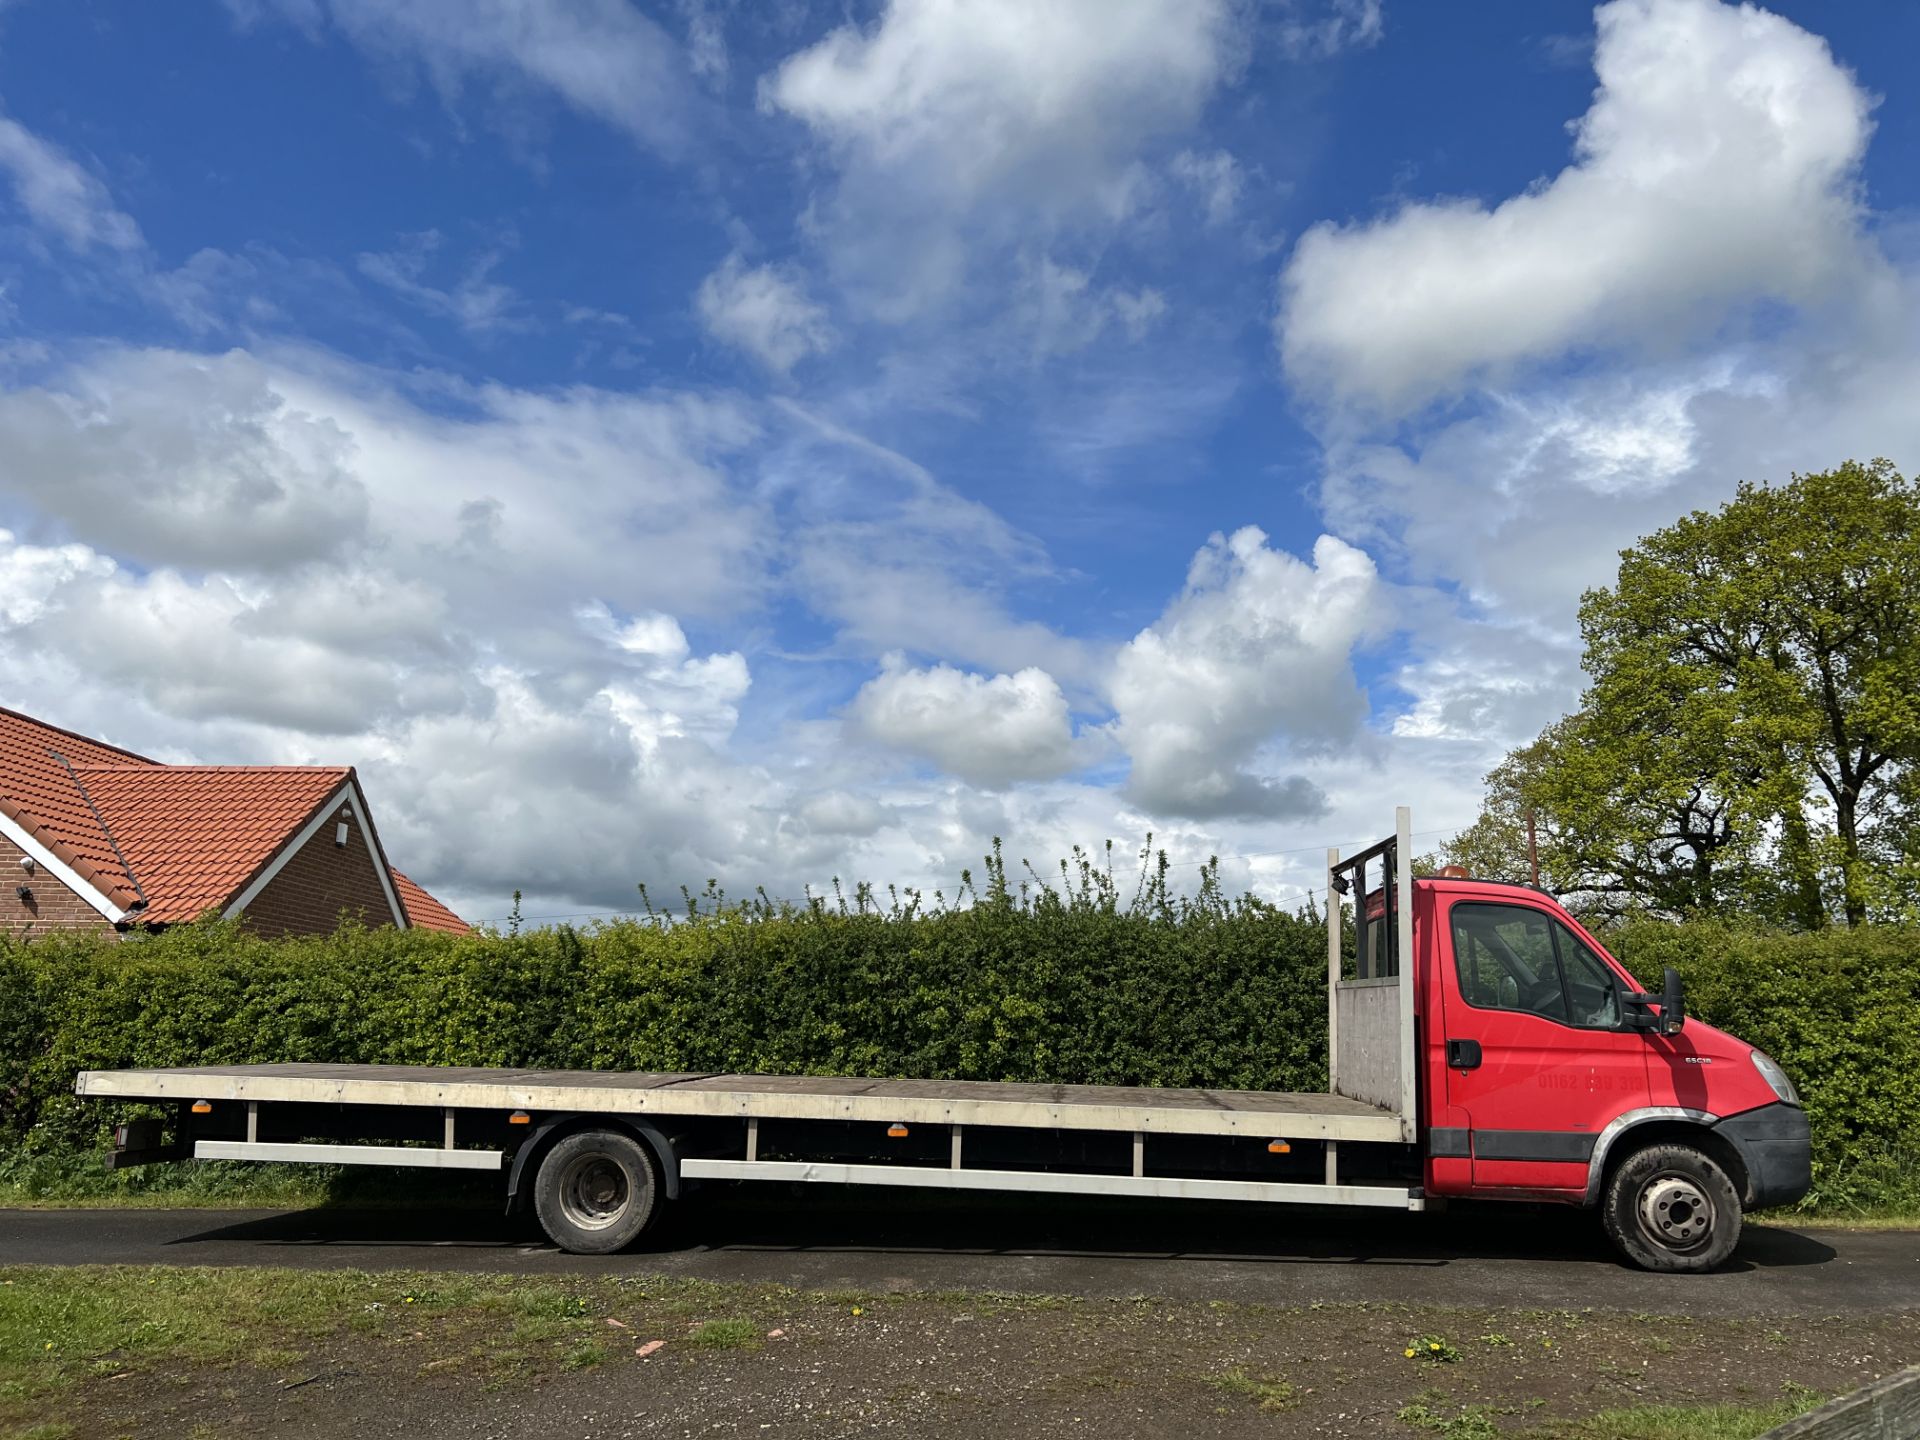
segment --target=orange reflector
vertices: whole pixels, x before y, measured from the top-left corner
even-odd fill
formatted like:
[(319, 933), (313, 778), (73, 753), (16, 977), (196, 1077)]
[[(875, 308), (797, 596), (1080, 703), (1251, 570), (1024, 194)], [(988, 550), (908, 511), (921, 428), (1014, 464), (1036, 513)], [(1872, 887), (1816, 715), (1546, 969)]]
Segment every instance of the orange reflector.
[(206, 1114), (211, 1112), (212, 1106), (210, 1102), (204, 1100), (200, 1100), (193, 1103), (191, 1107), (192, 1114)]
[(530, 1116), (528, 1112), (521, 1110), (512, 1113), (508, 1119), (508, 1124), (519, 1125), (525, 1125), (530, 1123)]
[(1290, 1153), (1290, 1143), (1282, 1139), (1276, 1139), (1269, 1142), (1268, 1149), (1269, 1153), (1280, 1154)]
[(909, 1134), (908, 1127), (903, 1123), (895, 1122), (888, 1127), (887, 1134), (889, 1138), (904, 1138)]

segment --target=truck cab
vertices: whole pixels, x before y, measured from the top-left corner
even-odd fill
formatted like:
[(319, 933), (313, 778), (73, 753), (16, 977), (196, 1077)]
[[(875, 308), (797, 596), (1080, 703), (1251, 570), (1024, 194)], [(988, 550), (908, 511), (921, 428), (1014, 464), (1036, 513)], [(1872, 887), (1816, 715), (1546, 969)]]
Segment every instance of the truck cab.
[(1429, 1196), (1548, 1200), (1599, 1209), (1608, 1233), (1627, 1258), (1654, 1270), (1699, 1270), (1721, 1263), (1737, 1241), (1743, 1211), (1793, 1202), (1810, 1188), (1809, 1124), (1791, 1082), (1770, 1057), (1727, 1033), (1686, 1015), (1678, 979), (1670, 970), (1662, 993), (1649, 996), (1591, 933), (1550, 896), (1536, 889), (1448, 875), (1411, 881), (1411, 907), (1425, 1184)]

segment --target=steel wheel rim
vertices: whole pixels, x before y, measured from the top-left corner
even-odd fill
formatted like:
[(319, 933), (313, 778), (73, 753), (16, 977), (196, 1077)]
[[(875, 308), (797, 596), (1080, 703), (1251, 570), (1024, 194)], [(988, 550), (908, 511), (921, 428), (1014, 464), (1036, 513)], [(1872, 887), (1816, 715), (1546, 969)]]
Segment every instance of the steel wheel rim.
[(561, 1208), (569, 1223), (583, 1229), (597, 1230), (608, 1228), (620, 1220), (630, 1204), (632, 1188), (625, 1170), (613, 1157), (603, 1153), (589, 1153), (574, 1157), (562, 1173), (559, 1190)]
[(1712, 1199), (1698, 1183), (1689, 1177), (1673, 1173), (1662, 1173), (1651, 1178), (1641, 1189), (1637, 1206), (1641, 1227), (1650, 1240), (1673, 1253), (1685, 1253), (1702, 1249), (1713, 1236), (1717, 1217)]

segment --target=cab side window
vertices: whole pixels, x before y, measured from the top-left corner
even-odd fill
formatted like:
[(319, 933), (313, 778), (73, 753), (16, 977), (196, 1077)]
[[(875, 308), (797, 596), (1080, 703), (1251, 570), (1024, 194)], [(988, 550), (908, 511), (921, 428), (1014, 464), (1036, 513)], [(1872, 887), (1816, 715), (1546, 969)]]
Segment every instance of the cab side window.
[(1604, 961), (1563, 923), (1532, 907), (1482, 903), (1459, 903), (1451, 911), (1451, 927), (1461, 994), (1468, 1004), (1480, 1008), (1520, 1011), (1581, 1028), (1616, 1028), (1621, 1021), (1620, 986)]
[(1461, 992), (1467, 1003), (1479, 1008), (1521, 1011), (1566, 1024), (1571, 1024), (1566, 996), (1555, 955), (1554, 921), (1543, 912), (1522, 906), (1460, 902), (1451, 909), (1451, 929)]

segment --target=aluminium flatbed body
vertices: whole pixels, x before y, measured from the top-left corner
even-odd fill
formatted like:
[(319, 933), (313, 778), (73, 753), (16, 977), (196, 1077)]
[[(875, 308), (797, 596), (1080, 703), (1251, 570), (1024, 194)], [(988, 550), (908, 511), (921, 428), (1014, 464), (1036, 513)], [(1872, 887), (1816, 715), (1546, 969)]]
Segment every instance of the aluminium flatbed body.
[(157, 1104), (173, 1112), (174, 1141), (161, 1140), (162, 1121), (126, 1128), (114, 1154), (118, 1165), (184, 1158), (509, 1171), (509, 1204), (552, 1149), (585, 1124), (620, 1126), (645, 1139), (663, 1197), (678, 1197), (684, 1181), (755, 1180), (1047, 1193), (1423, 1208), (1421, 1189), (1406, 1183), (1354, 1183), (1337, 1171), (1339, 1148), (1400, 1147), (1402, 1119), (1382, 1106), (1334, 1094), (937, 1080), (293, 1063), (81, 1072), (75, 1091), (85, 1097)]
[(1393, 1143), (1402, 1139), (1399, 1119), (1387, 1109), (1348, 1097), (1316, 1093), (702, 1073), (619, 1072), (295, 1063), (81, 1072), (75, 1093), (94, 1098), (425, 1107), (538, 1113), (575, 1112), (659, 1116), (836, 1121), (1108, 1131)]

